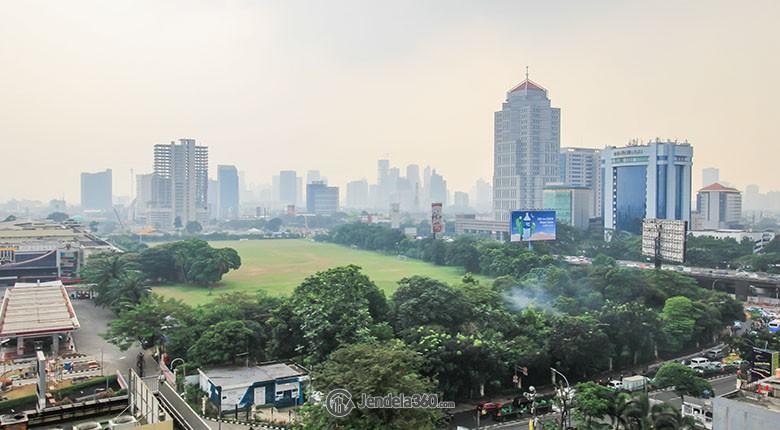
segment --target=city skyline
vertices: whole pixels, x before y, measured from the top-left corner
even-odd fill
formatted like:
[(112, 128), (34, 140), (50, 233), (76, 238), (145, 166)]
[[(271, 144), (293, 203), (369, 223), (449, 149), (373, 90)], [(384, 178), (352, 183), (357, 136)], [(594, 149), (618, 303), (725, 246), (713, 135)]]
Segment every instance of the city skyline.
[[(444, 174), (453, 190), (468, 190), (478, 177), (491, 177), (492, 116), (505, 92), (522, 79), (528, 65), (531, 79), (543, 83), (561, 111), (561, 147), (622, 146), (631, 139), (687, 139), (697, 148), (696, 172), (705, 166), (718, 167), (724, 179), (741, 189), (754, 182), (765, 190), (780, 189), (769, 163), (780, 155), (772, 140), (773, 100), (780, 96), (780, 84), (775, 79), (780, 61), (769, 54), (774, 36), (772, 24), (780, 14), (777, 3), (760, 2), (736, 9), (726, 2), (694, 2), (684, 5), (633, 5), (600, 1), (601, 8), (569, 3), (564, 12), (556, 6), (507, 2), (454, 8), (435, 2), (419, 8), (414, 2), (372, 7), (346, 2), (328, 6), (222, 5), (113, 5), (89, 2), (61, 4), (24, 2), (1, 5), (0, 38), (15, 41), (0, 47), (6, 103), (0, 108), (0, 144), (39, 148), (45, 158), (32, 151), (4, 151), (6, 172), (13, 177), (25, 177), (28, 165), (59, 172), (58, 190), (42, 179), (14, 181), (0, 191), (0, 201), (16, 198), (79, 200), (79, 173), (109, 168), (114, 171), (114, 196), (130, 195), (131, 171), (148, 174), (147, 147), (175, 136), (190, 137), (210, 147), (210, 172), (220, 164), (234, 164), (247, 173), (247, 182), (264, 182), (275, 172), (290, 168), (302, 173), (315, 167), (328, 175), (330, 183), (344, 187), (349, 180), (372, 177), (374, 161), (386, 154), (402, 165), (423, 161)], [(510, 17), (522, 12), (533, 18), (519, 28)], [(338, 154), (349, 153), (353, 168), (346, 168)], [(172, 27), (198, 27), (200, 32), (173, 32)], [(392, 22), (407, 19), (407, 35)], [(723, 91), (718, 88), (737, 82), (740, 91)], [(178, 67), (200, 58), (198, 69)], [(750, 79), (743, 79), (742, 65), (750, 65)], [(32, 21), (52, 31), (36, 33)], [(693, 188), (701, 186), (698, 173)]]

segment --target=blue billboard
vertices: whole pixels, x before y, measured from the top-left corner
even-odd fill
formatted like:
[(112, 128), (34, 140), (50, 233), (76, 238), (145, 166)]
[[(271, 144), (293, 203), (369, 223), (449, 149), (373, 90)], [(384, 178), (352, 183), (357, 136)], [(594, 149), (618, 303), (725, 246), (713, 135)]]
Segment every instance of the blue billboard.
[(548, 210), (531, 210), (527, 211), (511, 211), (510, 241), (514, 242), (521, 241), (548, 241), (556, 239), (556, 212)]

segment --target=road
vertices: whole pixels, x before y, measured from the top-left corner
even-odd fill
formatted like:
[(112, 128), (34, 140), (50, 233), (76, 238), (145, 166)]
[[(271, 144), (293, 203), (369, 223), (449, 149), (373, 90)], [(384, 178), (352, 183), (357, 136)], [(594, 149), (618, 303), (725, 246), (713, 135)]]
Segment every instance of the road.
[[(80, 328), (74, 332), (73, 336), (78, 352), (91, 355), (100, 362), (102, 353), (104, 375), (114, 374), (118, 369), (125, 375), (129, 368), (135, 368), (137, 355), (141, 350), (140, 346), (134, 346), (126, 351), (122, 351), (116, 346), (107, 342), (100, 334), (107, 332), (109, 322), (116, 318), (110, 310), (95, 306), (93, 300), (72, 300), (73, 306), (80, 323)], [(147, 357), (146, 365), (148, 370), (153, 362)]]
[[(524, 430), (528, 430), (528, 419), (504, 423), (495, 423), (488, 417), (480, 422), (480, 429)], [(710, 382), (716, 395), (722, 395), (736, 389), (736, 375), (729, 375), (710, 380)], [(681, 401), (678, 395), (673, 391), (662, 391), (650, 392), (649, 398), (666, 402), (671, 404), (678, 408), (681, 407)], [(457, 414), (451, 423), (449, 428), (454, 429), (457, 425), (470, 429), (476, 429), (476, 418), (474, 413)], [(559, 419), (557, 414), (553, 414), (543, 417), (546, 421)]]

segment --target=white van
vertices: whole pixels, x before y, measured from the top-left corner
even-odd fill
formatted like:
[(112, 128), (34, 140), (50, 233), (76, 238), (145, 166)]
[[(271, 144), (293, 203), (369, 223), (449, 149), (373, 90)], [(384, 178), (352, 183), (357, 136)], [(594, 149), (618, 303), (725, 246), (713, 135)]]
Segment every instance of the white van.
[(702, 357), (695, 357), (697, 358), (692, 358), (690, 361), (689, 367), (693, 369), (695, 369), (700, 367), (704, 367), (710, 364), (710, 360), (706, 358)]

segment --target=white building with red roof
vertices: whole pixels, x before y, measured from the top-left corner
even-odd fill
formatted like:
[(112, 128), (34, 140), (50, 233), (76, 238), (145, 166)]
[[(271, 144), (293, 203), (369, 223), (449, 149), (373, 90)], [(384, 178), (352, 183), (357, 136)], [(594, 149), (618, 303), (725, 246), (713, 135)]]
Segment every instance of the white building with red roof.
[(705, 187), (699, 190), (697, 194), (697, 210), (699, 214), (702, 229), (707, 230), (730, 229), (737, 228), (741, 222), (742, 202), (742, 195), (740, 191), (734, 188), (728, 187), (716, 182)]

